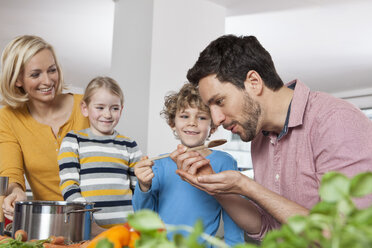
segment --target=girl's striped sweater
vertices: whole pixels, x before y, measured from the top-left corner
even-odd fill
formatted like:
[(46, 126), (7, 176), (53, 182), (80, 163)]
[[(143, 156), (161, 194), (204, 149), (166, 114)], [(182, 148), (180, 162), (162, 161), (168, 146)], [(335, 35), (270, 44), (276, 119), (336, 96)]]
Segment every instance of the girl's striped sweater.
[(93, 134), (89, 128), (81, 131), (70, 131), (63, 140), (61, 146), (58, 158), (60, 173), (60, 186), (63, 196), (66, 201), (86, 201), (95, 203), (94, 207), (102, 210), (94, 213), (94, 218), (98, 225), (107, 228), (115, 224), (125, 223), (128, 213), (133, 212), (132, 205), (132, 194), (137, 180), (134, 174), (134, 165), (140, 160), (141, 154), (136, 142), (127, 137), (120, 135), (115, 131), (113, 135), (109, 136), (98, 136)]

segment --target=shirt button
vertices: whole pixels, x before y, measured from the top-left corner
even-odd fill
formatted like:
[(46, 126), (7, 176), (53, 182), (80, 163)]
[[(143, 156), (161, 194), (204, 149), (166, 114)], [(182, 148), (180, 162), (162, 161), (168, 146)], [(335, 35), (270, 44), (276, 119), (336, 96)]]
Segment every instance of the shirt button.
[(55, 150), (58, 151), (58, 148)]
[(276, 174), (275, 177), (276, 181), (278, 181), (280, 176), (278, 175), (280, 174)]
[(270, 143), (273, 144), (275, 143), (273, 139), (270, 139)]

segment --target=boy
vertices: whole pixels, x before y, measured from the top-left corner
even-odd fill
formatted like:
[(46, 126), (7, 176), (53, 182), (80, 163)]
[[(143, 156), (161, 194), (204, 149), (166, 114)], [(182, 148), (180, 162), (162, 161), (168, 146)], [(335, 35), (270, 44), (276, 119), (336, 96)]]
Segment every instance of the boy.
[[(145, 208), (158, 212), (163, 221), (167, 224), (178, 225), (186, 225), (193, 226), (198, 219), (202, 220), (205, 228), (204, 232), (210, 235), (215, 235), (219, 226), (221, 213), (222, 213), (224, 224), (224, 238), (226, 243), (232, 246), (236, 244), (244, 242), (244, 238), (243, 231), (234, 223), (215, 198), (183, 181), (176, 173), (177, 166), (171, 158), (164, 158), (155, 162), (148, 161), (146, 157), (135, 165), (135, 174), (138, 180), (133, 198), (134, 211)], [(168, 95), (165, 100), (165, 104), (162, 114), (173, 131), (176, 137), (179, 138), (182, 144), (190, 148), (203, 145), (208, 138), (216, 129), (213, 125), (208, 107), (203, 104), (196, 88), (187, 82), (178, 93)], [(235, 160), (227, 153), (220, 151), (205, 149), (198, 152), (211, 161), (212, 168), (216, 172), (220, 172), (226, 170), (237, 170), (237, 165)]]

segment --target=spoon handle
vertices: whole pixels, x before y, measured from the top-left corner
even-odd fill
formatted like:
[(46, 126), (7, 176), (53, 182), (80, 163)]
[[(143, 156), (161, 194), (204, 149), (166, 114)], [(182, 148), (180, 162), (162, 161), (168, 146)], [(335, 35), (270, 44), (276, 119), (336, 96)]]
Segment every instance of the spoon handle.
[[(202, 146), (199, 146), (191, 148), (187, 148), (186, 152), (187, 151), (195, 151), (207, 148), (205, 145), (200, 145)], [(168, 157), (171, 155), (169, 154), (163, 154), (165, 155), (158, 156), (151, 158), (147, 159), (151, 161), (157, 160)]]
[(151, 161), (157, 160), (168, 157), (171, 155), (169, 154), (165, 154), (163, 155), (154, 157), (147, 159)]

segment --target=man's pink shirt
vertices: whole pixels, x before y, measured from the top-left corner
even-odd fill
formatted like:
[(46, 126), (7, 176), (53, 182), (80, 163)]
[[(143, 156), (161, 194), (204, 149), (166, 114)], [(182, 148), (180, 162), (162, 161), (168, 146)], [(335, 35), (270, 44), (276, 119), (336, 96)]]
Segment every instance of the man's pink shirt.
[[(358, 108), (347, 102), (322, 92), (311, 92), (309, 88), (300, 81), (296, 80), (291, 82), (287, 86), (296, 83), (290, 111), (287, 134), (278, 139), (276, 134), (270, 133), (266, 136), (261, 133), (252, 141), (251, 150), (255, 181), (276, 193), (309, 209), (313, 207), (320, 200), (318, 192), (322, 175), (330, 171), (338, 171), (350, 177), (365, 171), (372, 171), (372, 123)], [(260, 234), (251, 236), (260, 240), (269, 229), (278, 228), (280, 224), (261, 208), (263, 226)], [(355, 201), (358, 207), (362, 208), (370, 206), (372, 202), (372, 195)]]

